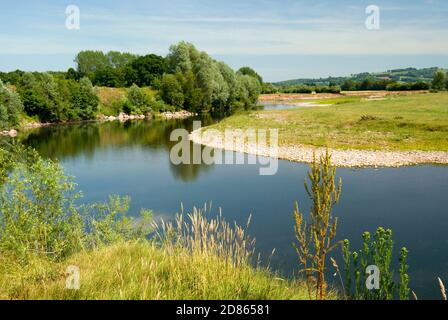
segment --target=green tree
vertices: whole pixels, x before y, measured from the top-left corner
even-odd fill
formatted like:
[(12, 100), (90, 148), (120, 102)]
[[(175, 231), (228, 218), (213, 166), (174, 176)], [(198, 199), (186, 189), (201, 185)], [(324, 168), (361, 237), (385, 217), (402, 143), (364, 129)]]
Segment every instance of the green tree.
[(445, 71), (439, 70), (434, 75), (432, 83), (432, 89), (434, 90), (438, 90), (440, 91), (445, 89), (446, 87), (446, 83), (447, 79)]
[(155, 80), (160, 79), (166, 71), (166, 63), (164, 58), (158, 55), (150, 54), (136, 59), (126, 67), (124, 73), (125, 81), (128, 86), (135, 84), (141, 87), (146, 86), (152, 86)]
[(22, 78), (18, 90), (23, 102), (25, 112), (31, 116), (37, 115), (42, 121), (57, 121), (61, 119), (63, 106), (59, 97), (58, 89), (58, 85), (52, 75), (45, 73), (40, 74), (36, 73), (25, 73)]
[(75, 59), (75, 63), (77, 64), (77, 71), (92, 78), (95, 72), (99, 71), (111, 66), (108, 56), (101, 51), (93, 51), (87, 50), (89, 51), (83, 51), (78, 54)]
[(341, 87), (342, 90), (345, 91), (353, 91), (357, 90), (357, 83), (354, 81), (350, 79), (346, 80), (345, 80)]
[(41, 121), (50, 122), (62, 122), (72, 120), (86, 120), (95, 118), (98, 107), (98, 98), (94, 91), (91, 81), (87, 77), (83, 77), (79, 82), (71, 79), (66, 79), (59, 76), (55, 77), (50, 74), (46, 73), (41, 74), (37, 73), (26, 73), (23, 76), (18, 87), (18, 91), (23, 101), (24, 109), (27, 114), (31, 116), (38, 116)]
[(79, 83), (79, 89), (73, 96), (73, 108), (76, 112), (78, 117), (83, 120), (94, 119), (96, 115), (98, 109), (99, 99), (94, 90), (94, 88), (91, 82), (87, 77), (83, 77)]
[(264, 84), (263, 79), (256, 71), (251, 68), (246, 66), (247, 67), (243, 67), (238, 70), (237, 73), (244, 75), (247, 75), (257, 79), (262, 86), (263, 82)]
[(81, 75), (79, 72), (78, 72), (73, 68), (69, 68), (66, 73), (66, 79), (71, 80), (76, 80), (76, 81), (80, 79)]
[(23, 110), (23, 104), (18, 94), (13, 91), (0, 80), (0, 129), (4, 128), (8, 128), (19, 124), (19, 119), (20, 115)]
[(144, 90), (140, 88), (135, 84), (129, 88), (128, 93), (127, 95), (129, 104), (132, 106), (131, 114), (133, 112), (138, 114), (147, 113), (151, 111), (150, 105), (151, 101), (150, 97), (148, 96)]
[(195, 62), (199, 58), (200, 52), (195, 48), (193, 44), (185, 42), (181, 42), (178, 44), (170, 46), (170, 51), (167, 57), (167, 71), (172, 74), (179, 72), (184, 73), (191, 71)]
[(21, 262), (25, 264), (30, 256), (46, 257), (52, 260), (60, 260), (83, 249), (87, 250), (121, 241), (145, 240), (150, 230), (148, 227), (151, 217), (149, 210), (142, 210), (141, 217), (137, 220), (126, 216), (129, 206), (129, 199), (112, 196), (108, 202), (80, 206), (76, 204), (82, 194), (75, 191), (75, 184), (72, 177), (66, 176), (62, 168), (57, 162), (42, 159), (36, 152), (19, 148), (13, 148), (13, 153), (0, 149), (0, 159), (7, 159), (8, 166), (0, 165), (0, 176), (2, 180), (0, 187), (0, 255), (6, 254), (19, 258)]
[(109, 67), (102, 69), (95, 72), (93, 78), (92, 82), (97, 86), (114, 87), (123, 87), (124, 85), (124, 78), (123, 71), (120, 69), (116, 69)]
[(258, 99), (258, 97), (261, 93), (262, 87), (257, 79), (253, 77), (247, 75), (237, 74), (237, 101), (241, 103), (245, 107), (250, 107), (256, 103)]
[(251, 68), (244, 68), (237, 74), (228, 66), (224, 62), (219, 62), (211, 58), (207, 53), (198, 51), (191, 43), (181, 42), (170, 47), (170, 52), (166, 58), (167, 66), (167, 71), (172, 76), (164, 76), (161, 85), (161, 96), (164, 101), (169, 104), (174, 104), (178, 107), (182, 106), (187, 109), (197, 111), (223, 110), (239, 106), (247, 107), (253, 105), (257, 101), (262, 89), (262, 80)]
[(109, 67), (116, 69), (121, 69), (123, 68), (137, 59), (138, 59), (138, 55), (133, 54), (129, 53), (124, 53), (116, 51), (109, 51), (106, 55), (108, 59), (109, 63)]
[(183, 108), (184, 106), (185, 99), (182, 86), (180, 82), (175, 75), (171, 74), (167, 74), (163, 76), (161, 86), (160, 94), (162, 99), (167, 103), (171, 105), (179, 108)]

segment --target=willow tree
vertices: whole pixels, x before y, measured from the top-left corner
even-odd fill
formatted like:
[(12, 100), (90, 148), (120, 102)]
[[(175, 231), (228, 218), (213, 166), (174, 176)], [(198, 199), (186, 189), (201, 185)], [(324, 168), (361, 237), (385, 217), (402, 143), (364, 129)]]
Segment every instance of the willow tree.
[[(171, 104), (176, 101), (176, 106), (197, 111), (206, 110), (223, 110), (227, 108), (252, 105), (258, 100), (258, 96), (261, 92), (261, 85), (256, 77), (234, 72), (231, 68), (224, 63), (216, 61), (207, 54), (196, 49), (192, 44), (185, 42), (181, 42), (170, 47), (170, 52), (166, 59), (168, 73), (172, 75), (166, 75), (162, 81), (162, 98), (165, 102)], [(181, 94), (183, 98), (182, 107), (179, 104)], [(180, 86), (182, 89), (182, 94), (179, 93)]]

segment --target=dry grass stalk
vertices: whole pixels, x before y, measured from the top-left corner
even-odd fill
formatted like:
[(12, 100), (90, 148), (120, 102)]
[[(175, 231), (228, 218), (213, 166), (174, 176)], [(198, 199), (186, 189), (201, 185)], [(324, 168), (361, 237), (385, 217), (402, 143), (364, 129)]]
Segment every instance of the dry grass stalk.
[(440, 288), (442, 294), (443, 300), (447, 301), (448, 300), (447, 295), (446, 289), (444, 284), (441, 278), (438, 278), (438, 280)]
[(246, 265), (254, 255), (255, 240), (251, 238), (245, 233), (250, 224), (251, 217), (249, 217), (246, 228), (244, 228), (236, 224), (232, 225), (224, 220), (221, 209), (215, 219), (209, 219), (206, 217), (211, 208), (204, 207), (200, 209), (194, 208), (192, 213), (183, 214), (183, 208), (181, 213), (176, 216), (174, 222), (168, 222), (162, 221), (156, 228), (158, 237), (166, 249), (175, 252), (178, 247), (186, 249), (193, 254), (199, 254), (203, 256), (216, 257), (222, 258), (236, 267)]

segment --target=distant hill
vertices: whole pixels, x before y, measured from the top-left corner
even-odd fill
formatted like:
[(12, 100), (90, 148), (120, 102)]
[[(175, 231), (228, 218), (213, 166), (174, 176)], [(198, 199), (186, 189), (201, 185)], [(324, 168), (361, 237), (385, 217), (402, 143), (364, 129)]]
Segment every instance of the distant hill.
[(314, 79), (296, 79), (272, 83), (277, 86), (293, 86), (300, 85), (323, 86), (329, 86), (330, 84), (341, 85), (345, 80), (362, 81), (366, 79), (385, 80), (392, 80), (394, 81), (410, 83), (423, 81), (424, 82), (428, 82), (432, 81), (433, 76), (436, 71), (442, 69), (437, 67), (430, 68), (418, 69), (414, 68), (396, 69), (378, 73), (362, 73), (356, 74), (346, 77), (333, 77)]

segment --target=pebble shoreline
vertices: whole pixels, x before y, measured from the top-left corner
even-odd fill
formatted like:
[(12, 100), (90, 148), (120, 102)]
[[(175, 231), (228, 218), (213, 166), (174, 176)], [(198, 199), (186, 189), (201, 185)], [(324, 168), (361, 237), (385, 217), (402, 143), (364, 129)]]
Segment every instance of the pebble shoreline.
[[(152, 115), (129, 115), (121, 112), (118, 116), (106, 116), (102, 115), (96, 120), (91, 120), (87, 122), (99, 121), (100, 122), (105, 122), (118, 121), (123, 122), (131, 120), (141, 120), (148, 119), (152, 118)], [(197, 113), (193, 113), (186, 111), (179, 111), (175, 112), (168, 112), (160, 113), (161, 118), (166, 120), (177, 119), (185, 119), (191, 117), (197, 116)], [(56, 125), (58, 123), (47, 123), (35, 122), (31, 122), (19, 128), (22, 130), (33, 129), (49, 126)], [(18, 135), (18, 131), (14, 129), (4, 130), (0, 131), (0, 136), (9, 137), (15, 137)], [(72, 122), (67, 124), (73, 124)]]
[[(332, 156), (332, 162), (335, 166), (352, 168), (357, 167), (398, 167), (425, 164), (441, 164), (448, 165), (448, 152), (440, 151), (379, 151), (357, 150), (343, 150), (329, 149)], [(226, 143), (219, 140), (210, 135), (202, 136), (202, 129), (194, 131), (190, 135), (190, 140), (198, 144), (214, 148), (268, 157), (272, 157), (293, 162), (312, 163), (314, 154), (318, 157), (326, 152), (326, 148), (299, 145), (289, 146), (283, 146), (278, 148), (278, 153), (276, 153), (268, 147), (263, 148), (259, 148), (255, 145), (247, 144)]]

